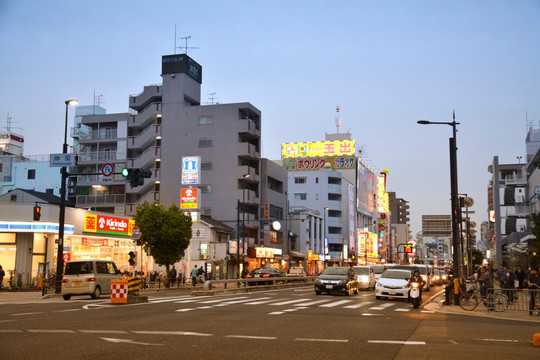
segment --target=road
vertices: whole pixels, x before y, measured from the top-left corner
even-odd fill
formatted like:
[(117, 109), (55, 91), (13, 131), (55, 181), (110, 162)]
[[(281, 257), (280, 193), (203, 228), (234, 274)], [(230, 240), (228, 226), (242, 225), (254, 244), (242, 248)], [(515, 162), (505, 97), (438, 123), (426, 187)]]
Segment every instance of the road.
[[(184, 291), (150, 292), (148, 304), (113, 305), (105, 298), (94, 300), (87, 297), (74, 297), (68, 302), (60, 298), (12, 303), (0, 303), (0, 358), (8, 360), (29, 359), (82, 359), (93, 358), (116, 359), (334, 359), (474, 359), (490, 357), (497, 359), (540, 359), (540, 349), (532, 345), (533, 334), (540, 331), (538, 323), (467, 316), (450, 315), (423, 309), (415, 310), (407, 302), (395, 300), (376, 300), (372, 291), (361, 292), (358, 296), (328, 295), (316, 295), (311, 287), (238, 294), (195, 297)], [(425, 301), (439, 289), (435, 288), (423, 295)]]

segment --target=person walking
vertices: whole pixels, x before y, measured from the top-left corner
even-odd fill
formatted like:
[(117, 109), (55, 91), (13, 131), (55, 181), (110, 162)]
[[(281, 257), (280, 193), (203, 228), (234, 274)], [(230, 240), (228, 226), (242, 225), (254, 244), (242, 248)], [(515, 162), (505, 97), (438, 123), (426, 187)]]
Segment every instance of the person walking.
[(526, 274), (527, 275), (523, 269), (522, 269), (521, 265), (517, 265), (517, 269), (515, 271), (515, 275), (519, 283), (519, 289), (523, 289), (523, 283), (526, 278)]
[(0, 264), (0, 290), (4, 289), (3, 288), (3, 281), (5, 276), (5, 272)]
[(512, 271), (505, 265), (503, 265), (503, 271), (499, 279), (499, 282), (502, 289), (508, 289), (503, 291), (511, 303), (514, 302), (514, 281), (517, 280), (517, 279)]
[(176, 281), (177, 273), (177, 272), (174, 266), (172, 266), (172, 268), (169, 273), (170, 282), (170, 286), (173, 287)]
[(531, 268), (528, 277), (527, 284), (530, 291), (529, 314), (533, 316), (533, 311), (535, 310), (536, 302), (540, 296), (540, 280), (539, 267), (535, 266)]
[(193, 269), (191, 271), (192, 284), (194, 287), (197, 283), (197, 279), (198, 273), (197, 265), (195, 265)]

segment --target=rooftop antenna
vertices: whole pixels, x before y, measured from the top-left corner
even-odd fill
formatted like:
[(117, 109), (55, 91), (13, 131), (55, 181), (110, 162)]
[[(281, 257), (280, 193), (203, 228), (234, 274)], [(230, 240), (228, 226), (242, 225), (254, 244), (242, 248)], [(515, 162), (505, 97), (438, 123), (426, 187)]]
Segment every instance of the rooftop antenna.
[(339, 128), (341, 124), (342, 120), (340, 114), (340, 109), (339, 105), (337, 106), (336, 107), (336, 113), (337, 113), (336, 117), (335, 122), (337, 128), (337, 132), (339, 135)]
[(11, 132), (11, 129), (20, 129), (22, 134), (23, 129), (19, 127), (12, 127), (12, 125), (14, 122), (13, 123), (12, 118), (9, 113), (8, 111), (6, 119), (6, 125), (5, 130), (6, 128), (7, 132)]
[(176, 46), (176, 24), (175, 27), (175, 55), (176, 53), (176, 49), (184, 50), (183, 51), (183, 53), (187, 55), (188, 51), (191, 50), (196, 49), (200, 49), (197, 47), (188, 47), (188, 39), (191, 39), (191, 35), (184, 37), (180, 37), (177, 39), (184, 40), (185, 42), (185, 46)]
[(216, 93), (217, 92), (214, 92), (209, 94), (208, 94), (210, 102), (207, 104), (217, 104), (217, 102), (213, 101), (218, 99), (220, 98), (215, 97)]

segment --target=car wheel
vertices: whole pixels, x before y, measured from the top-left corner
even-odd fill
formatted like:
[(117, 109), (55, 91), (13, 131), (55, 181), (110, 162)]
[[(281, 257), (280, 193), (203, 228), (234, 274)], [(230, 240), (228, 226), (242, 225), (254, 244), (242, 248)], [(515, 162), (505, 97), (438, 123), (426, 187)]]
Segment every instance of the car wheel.
[(378, 296), (376, 296), (377, 301), (378, 300), (382, 299), (382, 297)]
[(66, 300), (70, 300), (71, 296), (72, 295), (63, 295), (63, 299)]
[(322, 292), (320, 291), (315, 291), (316, 295), (321, 295)]
[(94, 299), (99, 299), (101, 295), (101, 291), (99, 286), (96, 286), (96, 287), (93, 294), (90, 296)]

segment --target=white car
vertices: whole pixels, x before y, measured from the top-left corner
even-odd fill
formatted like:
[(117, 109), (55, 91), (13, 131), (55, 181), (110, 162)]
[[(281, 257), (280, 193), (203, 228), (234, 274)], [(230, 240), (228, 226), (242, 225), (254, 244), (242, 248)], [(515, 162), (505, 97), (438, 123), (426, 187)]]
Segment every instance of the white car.
[(411, 271), (407, 270), (389, 269), (384, 272), (379, 280), (376, 285), (376, 289), (375, 293), (376, 299), (389, 298), (398, 298), (409, 299), (410, 286), (409, 285), (409, 280), (412, 276)]
[(354, 266), (353, 269), (356, 275), (359, 289), (365, 289), (369, 290), (375, 288), (376, 281), (374, 269), (370, 266)]

